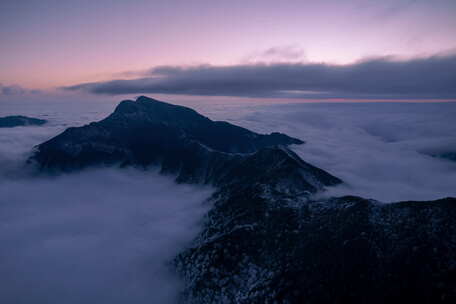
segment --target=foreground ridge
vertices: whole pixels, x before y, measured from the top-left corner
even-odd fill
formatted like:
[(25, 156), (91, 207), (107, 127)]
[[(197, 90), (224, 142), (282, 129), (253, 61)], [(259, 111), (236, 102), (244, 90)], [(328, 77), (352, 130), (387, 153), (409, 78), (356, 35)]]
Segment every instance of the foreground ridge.
[(301, 196), (292, 196), (271, 192), (263, 187), (254, 186), (239, 191), (219, 190), (212, 199), (213, 207), (205, 218), (203, 231), (190, 247), (177, 256), (174, 262), (178, 271), (185, 279), (186, 284), (182, 298), (182, 303), (385, 303), (389, 302), (440, 303), (452, 303), (456, 296), (455, 282), (456, 278), (456, 198), (449, 198), (427, 202), (402, 202), (385, 204), (357, 197), (343, 197), (320, 201), (313, 201)]

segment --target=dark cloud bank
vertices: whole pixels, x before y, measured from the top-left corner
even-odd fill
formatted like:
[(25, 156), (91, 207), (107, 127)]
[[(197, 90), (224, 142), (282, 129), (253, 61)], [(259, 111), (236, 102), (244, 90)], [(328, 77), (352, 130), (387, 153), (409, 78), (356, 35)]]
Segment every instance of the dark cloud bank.
[(137, 79), (78, 84), (63, 88), (67, 90), (81, 90), (99, 94), (126, 94), (149, 93), (215, 96), (262, 97), (328, 98), (405, 99), (417, 98), (430, 99), (456, 99), (456, 54), (419, 58), (405, 61), (389, 57), (370, 59), (347, 65), (334, 65), (319, 63), (296, 63), (252, 64), (228, 66), (213, 66), (207, 65), (191, 67), (163, 66), (154, 68)]

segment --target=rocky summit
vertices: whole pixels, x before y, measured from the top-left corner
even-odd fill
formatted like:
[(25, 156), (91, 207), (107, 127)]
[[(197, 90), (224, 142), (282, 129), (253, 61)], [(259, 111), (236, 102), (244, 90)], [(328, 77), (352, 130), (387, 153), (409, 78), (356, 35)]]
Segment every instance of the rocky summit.
[(216, 190), (208, 202), (212, 207), (203, 220), (203, 226), (197, 238), (175, 257), (172, 264), (184, 281), (181, 302), (186, 303), (383, 303), (387, 302), (414, 303), (453, 303), (456, 299), (456, 198), (449, 198), (424, 202), (401, 202), (385, 204), (377, 201), (351, 196), (316, 200), (314, 194), (341, 183), (340, 179), (304, 161), (287, 146), (304, 142), (280, 133), (264, 135), (224, 122), (213, 121), (188, 108), (170, 104), (140, 96), (136, 101), (122, 101), (111, 115), (104, 120), (81, 127), (68, 129), (61, 134), (38, 146), (29, 162), (35, 163), (41, 171), (69, 171), (91, 166), (108, 165), (159, 166), (162, 173), (175, 176), (177, 182), (211, 184)]
[(0, 128), (6, 128), (19, 126), (38, 125), (42, 125), (46, 123), (48, 121), (41, 119), (28, 117), (26, 116), (15, 115), (17, 116), (12, 116), (0, 117)]

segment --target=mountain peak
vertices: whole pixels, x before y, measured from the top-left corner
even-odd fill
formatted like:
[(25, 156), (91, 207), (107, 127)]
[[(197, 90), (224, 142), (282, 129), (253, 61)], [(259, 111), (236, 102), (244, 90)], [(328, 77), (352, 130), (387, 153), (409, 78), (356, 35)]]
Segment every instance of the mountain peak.
[(166, 103), (161, 101), (160, 101), (156, 99), (152, 98), (142, 95), (136, 98), (136, 102), (151, 102)]
[(206, 149), (219, 153), (238, 154), (249, 154), (254, 153), (265, 147), (280, 145), (302, 144), (303, 141), (280, 133), (260, 134), (227, 122), (213, 121), (190, 108), (159, 101), (145, 96), (140, 96), (135, 100), (125, 100), (119, 103), (114, 112), (103, 120), (81, 127), (68, 129), (61, 134), (38, 146), (37, 153), (32, 157), (44, 167), (62, 167), (69, 169), (74, 165), (81, 167), (99, 163), (119, 163), (148, 165), (156, 162), (166, 154), (172, 153), (176, 161), (185, 158), (191, 143), (195, 143)]
[(128, 100), (122, 101), (116, 108), (113, 114), (99, 123), (106, 127), (113, 128), (117, 128), (120, 126), (131, 129), (135, 126), (143, 130), (157, 131), (165, 126), (167, 130), (182, 137), (201, 143), (201, 144), (217, 151), (229, 153), (252, 153), (264, 147), (278, 145), (302, 144), (304, 142), (298, 139), (290, 137), (284, 134), (274, 132), (270, 134), (259, 134), (238, 126), (226, 122), (218, 121), (213, 121), (190, 108), (184, 106), (176, 105), (160, 101), (144, 96), (139, 96), (136, 101)]

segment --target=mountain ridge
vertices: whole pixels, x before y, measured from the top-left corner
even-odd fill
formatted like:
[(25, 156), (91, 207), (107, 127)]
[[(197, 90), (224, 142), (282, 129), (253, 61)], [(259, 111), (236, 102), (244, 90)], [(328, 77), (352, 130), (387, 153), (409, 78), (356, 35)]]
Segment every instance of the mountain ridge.
[(265, 176), (261, 182), (275, 177), (283, 180), (285, 172), (279, 167), (275, 167), (277, 159), (282, 161), (290, 172), (294, 172), (296, 192), (315, 192), (325, 187), (343, 182), (326, 172), (304, 162), (286, 146), (292, 144), (303, 144), (301, 140), (279, 133), (272, 133), (268, 135), (259, 134), (225, 122), (215, 122), (189, 108), (170, 104), (141, 96), (136, 101), (124, 100), (116, 108), (113, 113), (103, 120), (80, 127), (67, 129), (62, 133), (36, 147), (28, 163), (37, 163), (42, 170), (69, 171), (95, 165), (112, 165), (117, 163), (122, 166), (135, 165), (145, 167), (158, 165), (163, 173), (176, 175), (176, 181), (181, 182), (211, 184), (218, 186), (239, 180), (241, 176), (249, 176), (251, 180), (262, 175), (263, 170), (269, 167), (269, 176)]
[[(382, 303), (394, 301), (422, 303), (452, 303), (456, 298), (456, 244), (456, 198), (447, 198), (434, 201), (384, 203), (353, 196), (338, 197), (319, 200), (312, 195), (343, 181), (323, 170), (305, 162), (286, 146), (304, 142), (284, 135), (263, 135), (223, 122), (214, 122), (191, 109), (172, 105), (140, 96), (136, 101), (122, 101), (111, 115), (104, 120), (81, 127), (67, 129), (61, 134), (38, 146), (28, 163), (36, 163), (41, 171), (72, 171), (96, 165), (159, 166), (162, 173), (175, 176), (178, 183), (211, 184), (216, 190), (208, 201), (212, 206), (202, 221), (203, 226), (197, 237), (172, 260), (173, 267), (184, 280), (181, 302), (202, 304), (217, 303)], [(225, 132), (231, 136), (220, 136), (220, 127)], [(222, 143), (218, 137), (228, 138)]]

